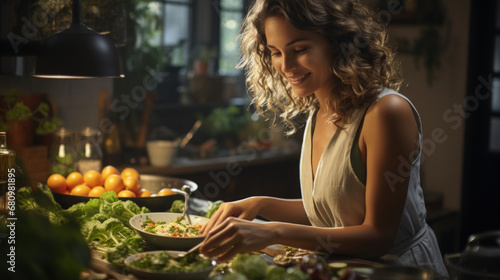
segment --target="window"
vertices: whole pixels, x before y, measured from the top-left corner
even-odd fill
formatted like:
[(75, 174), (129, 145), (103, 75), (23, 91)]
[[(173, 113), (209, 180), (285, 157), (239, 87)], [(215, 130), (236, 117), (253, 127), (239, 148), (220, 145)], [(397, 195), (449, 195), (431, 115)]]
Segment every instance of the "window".
[(489, 150), (492, 152), (500, 152), (500, 1), (497, 1), (497, 8), (495, 30), (494, 50), (493, 69), (494, 76), (493, 81), (493, 85), (491, 103), (491, 112), (490, 129)]
[(187, 64), (189, 47), (191, 22), (190, 18), (191, 12), (191, 0), (183, 0), (171, 1), (167, 0), (163, 2), (163, 12), (164, 16), (163, 25), (162, 43), (171, 53), (172, 60), (170, 64), (180, 66)]
[(241, 70), (235, 68), (239, 60), (239, 44), (237, 40), (237, 36), (239, 32), (241, 22), (243, 18), (244, 4), (244, 0), (220, 0), (220, 26), (219, 57), (219, 75), (236, 76), (241, 74)]

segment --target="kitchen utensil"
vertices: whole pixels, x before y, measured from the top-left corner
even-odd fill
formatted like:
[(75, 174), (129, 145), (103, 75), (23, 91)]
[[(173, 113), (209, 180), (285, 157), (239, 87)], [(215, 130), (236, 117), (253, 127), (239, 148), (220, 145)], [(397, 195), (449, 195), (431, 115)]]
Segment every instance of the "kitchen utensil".
[(475, 234), (474, 234), (469, 237), (468, 242), (463, 253), (448, 255), (445, 256), (445, 262), (453, 279), (457, 279), (461, 280), (468, 279), (480, 280), (493, 279), (500, 279), (500, 231), (489, 231)]
[(189, 200), (191, 191), (189, 187), (189, 186), (184, 185), (182, 188), (182, 189), (185, 193), (185, 206), (183, 214), (183, 218), (187, 218), (189, 225), (192, 225), (192, 223), (188, 214), (186, 217), (187, 211), (188, 213), (189, 204)]
[(184, 208), (181, 218), (182, 221), (183, 219), (187, 221), (189, 225), (192, 225), (189, 215), (187, 215), (189, 204), (190, 191), (189, 186), (184, 186), (180, 189), (182, 190), (174, 189), (172, 189), (173, 192), (183, 195), (185, 199)]
[(184, 136), (180, 142), (179, 146), (182, 150), (192, 138), (199, 128), (201, 126), (202, 122), (199, 120), (197, 120), (194, 124), (190, 131)]
[(180, 258), (190, 254), (196, 253), (198, 252), (200, 247), (202, 246), (203, 242), (198, 243), (196, 246), (195, 246), (187, 251), (188, 252), (182, 253), (181, 253), (177, 256)]
[[(141, 236), (150, 246), (161, 249), (187, 251), (204, 240), (205, 236), (191, 237), (178, 237), (164, 236), (144, 231), (141, 226), (146, 219), (149, 218), (155, 222), (162, 221), (169, 223), (180, 217), (181, 213), (163, 212), (158, 212), (154, 213), (147, 213), (134, 216), (130, 219), (129, 223)], [(203, 225), (210, 219), (203, 217), (194, 215), (190, 215), (190, 219), (194, 225), (198, 224)]]

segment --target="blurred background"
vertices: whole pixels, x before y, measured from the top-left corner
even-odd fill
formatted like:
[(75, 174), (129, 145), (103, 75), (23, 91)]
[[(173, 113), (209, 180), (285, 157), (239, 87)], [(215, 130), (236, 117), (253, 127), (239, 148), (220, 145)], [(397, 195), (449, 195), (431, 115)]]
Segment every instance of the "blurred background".
[[(48, 104), (49, 121), (45, 123), (45, 129), (37, 129), (39, 120), (31, 120), (31, 126), (19, 130), (31, 132), (28, 136), (14, 135), (14, 124), (4, 118), (2, 124), (8, 128), (8, 144), (14, 148), (23, 162), (31, 179), (43, 182), (51, 172), (50, 149), (61, 142), (61, 134), (56, 132), (62, 126), (76, 137), (87, 127), (93, 128), (102, 153), (102, 165), (133, 166), (143, 173), (183, 177), (195, 181), (201, 187), (198, 196), (209, 199), (233, 200), (252, 195), (272, 195), (291, 198), (300, 197), (298, 168), (301, 131), (291, 138), (283, 135), (281, 125), (254, 114), (246, 91), (243, 72), (235, 68), (239, 58), (239, 47), (236, 36), (251, 0), (82, 0), (83, 18), (87, 26), (110, 37), (119, 50), (124, 79), (43, 79), (30, 76), (36, 58), (29, 55), (7, 55), (4, 49), (0, 53), (0, 93), (3, 97), (17, 95), (34, 111), (40, 103)], [(429, 213), (428, 221), (435, 230), (444, 253), (460, 251), (468, 235), (476, 232), (500, 228), (498, 198), (500, 194), (499, 162), (500, 144), (500, 93), (498, 86), (500, 67), (500, 1), (440, 0), (363, 0), (374, 12), (377, 19), (387, 25), (391, 43), (397, 49), (406, 83), (400, 91), (416, 105), (422, 118), (424, 135), (422, 181)], [(3, 0), (0, 4), (0, 38), (18, 46), (29, 40), (43, 40), (67, 28), (71, 22), (71, 0)], [(147, 143), (154, 140), (174, 141), (186, 135), (198, 119), (203, 123), (185, 148), (177, 150), (172, 163), (165, 168), (150, 165)], [(9, 110), (4, 97), (2, 114)]]

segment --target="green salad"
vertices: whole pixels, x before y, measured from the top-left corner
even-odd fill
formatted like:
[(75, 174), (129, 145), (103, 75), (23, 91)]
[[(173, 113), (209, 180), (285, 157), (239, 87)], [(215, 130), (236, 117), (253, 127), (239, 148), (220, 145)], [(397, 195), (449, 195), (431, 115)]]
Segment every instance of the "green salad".
[(211, 260), (202, 257), (198, 254), (188, 254), (182, 257), (175, 257), (170, 254), (166, 251), (160, 251), (162, 252), (148, 253), (149, 254), (144, 253), (140, 258), (131, 262), (130, 266), (137, 268), (148, 270), (156, 272), (192, 272), (204, 270), (208, 269), (213, 267)]

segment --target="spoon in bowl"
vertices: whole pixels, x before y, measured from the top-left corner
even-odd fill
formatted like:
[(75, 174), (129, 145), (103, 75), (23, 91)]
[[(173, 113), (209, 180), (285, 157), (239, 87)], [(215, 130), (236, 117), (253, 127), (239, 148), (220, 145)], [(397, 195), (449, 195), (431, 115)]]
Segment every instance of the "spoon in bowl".
[(183, 212), (181, 218), (178, 220), (182, 220), (185, 219), (188, 223), (189, 225), (193, 225), (192, 224), (189, 214), (187, 214), (189, 205), (189, 199), (191, 191), (189, 186), (185, 185), (183, 186), (182, 186), (181, 190), (174, 188), (171, 189), (172, 191), (176, 193), (181, 194), (185, 197), (185, 204)]

